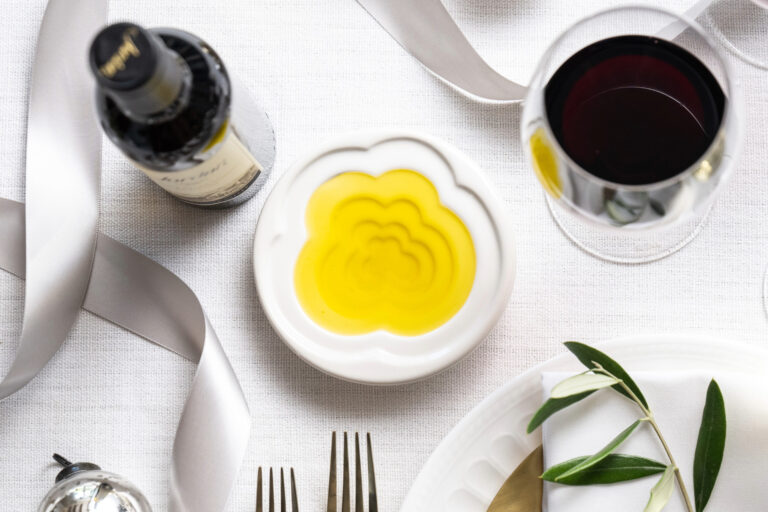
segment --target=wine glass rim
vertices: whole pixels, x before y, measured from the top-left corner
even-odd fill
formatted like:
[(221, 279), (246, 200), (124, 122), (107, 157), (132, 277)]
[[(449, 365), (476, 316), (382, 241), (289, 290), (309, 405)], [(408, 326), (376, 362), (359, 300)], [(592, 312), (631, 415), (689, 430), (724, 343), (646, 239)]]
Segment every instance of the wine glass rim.
[[(547, 106), (542, 93), (540, 98), (543, 114), (543, 126), (554, 149), (573, 171), (590, 181), (612, 189), (630, 191), (639, 191), (646, 192), (665, 188), (685, 180), (699, 170), (704, 162), (708, 159), (717, 144), (732, 114), (733, 102), (738, 100), (733, 97), (735, 87), (732, 82), (733, 70), (730, 62), (709, 33), (697, 22), (683, 14), (659, 7), (634, 4), (626, 4), (597, 11), (571, 24), (556, 37), (544, 53), (534, 73), (534, 82), (544, 76), (544, 68), (553, 51), (570, 32), (580, 25), (605, 15), (622, 11), (639, 10), (670, 16), (685, 24), (687, 28), (691, 28), (702, 38), (712, 51), (721, 67), (725, 89), (725, 99), (723, 111), (717, 131), (709, 144), (702, 152), (700, 157), (691, 165), (675, 175), (660, 181), (641, 184), (626, 184), (615, 182), (601, 178), (589, 172), (573, 160), (553, 133), (549, 119)], [(674, 45), (674, 41), (658, 38), (670, 42)], [(703, 66), (710, 67), (702, 62)]]

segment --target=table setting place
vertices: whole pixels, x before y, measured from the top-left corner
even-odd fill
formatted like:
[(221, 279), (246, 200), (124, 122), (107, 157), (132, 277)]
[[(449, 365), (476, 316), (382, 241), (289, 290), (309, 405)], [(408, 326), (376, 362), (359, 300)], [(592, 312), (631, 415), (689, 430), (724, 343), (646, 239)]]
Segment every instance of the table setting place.
[(306, 512), (583, 512), (760, 512), (768, 506), (768, 283), (768, 182), (763, 176), (768, 156), (768, 2), (762, 0), (648, 0), (626, 5), (605, 0), (329, 0), (7, 0), (0, 44), (4, 168), (0, 182), (0, 510), (11, 512)]

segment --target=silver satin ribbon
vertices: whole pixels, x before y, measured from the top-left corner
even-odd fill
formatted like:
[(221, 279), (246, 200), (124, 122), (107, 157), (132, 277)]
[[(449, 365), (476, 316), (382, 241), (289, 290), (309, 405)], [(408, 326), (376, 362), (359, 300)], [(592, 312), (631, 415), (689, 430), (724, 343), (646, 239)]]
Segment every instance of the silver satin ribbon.
[(74, 323), (84, 298), (92, 266), (97, 231), (100, 179), (101, 133), (91, 114), (93, 99), (84, 57), (90, 39), (106, 19), (106, 0), (50, 0), (40, 30), (29, 95), (26, 165), (26, 200), (27, 218), (26, 241), (26, 267), (30, 278), (26, 280), (24, 319), (16, 358), (0, 386), (0, 401), (16, 392), (34, 378), (61, 346)]
[[(469, 95), (480, 99), (503, 102), (522, 102), (527, 92), (527, 87), (508, 80), (488, 65), (473, 48), (440, 0), (356, 0), (405, 50), (417, 59), (430, 71), (451, 85)], [(657, 35), (672, 41), (686, 29), (684, 23), (672, 23)], [(714, 0), (700, 0), (683, 14), (690, 19), (697, 19)]]
[(198, 364), (198, 370), (178, 426), (173, 451), (170, 485), (170, 510), (177, 512), (215, 512), (223, 510), (245, 453), (250, 430), (250, 415), (244, 395), (233, 370), (196, 296), (178, 277), (152, 260), (97, 232), (100, 179), (101, 132), (93, 117), (93, 87), (85, 61), (90, 40), (107, 19), (107, 0), (50, 0), (41, 25), (30, 90), (27, 136), (26, 206), (0, 197), (0, 267), (27, 279), (22, 333), (15, 358), (5, 379), (0, 382), (0, 401), (22, 388), (37, 375), (62, 345), (82, 307)]
[(527, 93), (527, 87), (509, 80), (492, 69), (473, 48), (440, 0), (357, 0), (371, 15), (402, 47), (416, 58), (430, 71), (451, 85), (468, 94), (482, 99), (503, 102), (521, 102)]
[[(182, 512), (213, 512), (223, 510), (246, 450), (250, 429), (250, 414), (238, 380), (196, 296), (181, 279), (151, 259), (104, 235), (99, 234), (93, 268), (83, 307), (88, 310), (198, 364), (198, 370), (180, 420), (174, 444), (170, 492), (170, 510)], [(25, 273), (24, 224), (24, 204), (0, 198), (0, 268), (23, 278)]]

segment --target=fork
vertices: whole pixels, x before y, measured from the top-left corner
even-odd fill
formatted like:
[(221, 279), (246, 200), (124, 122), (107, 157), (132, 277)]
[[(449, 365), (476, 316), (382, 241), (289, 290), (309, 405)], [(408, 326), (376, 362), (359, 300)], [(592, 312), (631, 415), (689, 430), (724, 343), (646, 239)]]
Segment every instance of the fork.
[[(294, 470), (290, 467), (291, 493), (291, 512), (299, 512)], [(269, 472), (268, 511), (269, 512), (275, 512), (275, 497), (274, 492), (273, 469), (270, 467)], [(257, 493), (256, 512), (263, 512), (262, 477), (262, 468), (259, 466), (257, 477)], [(286, 512), (287, 505), (285, 485), (284, 470), (280, 467), (280, 512)]]
[[(336, 432), (333, 432), (332, 441), (327, 512), (338, 512), (337, 505), (337, 474), (336, 451)], [(370, 432), (367, 436), (368, 502), (368, 512), (378, 512), (377, 496), (376, 491), (375, 475)], [(350, 512), (351, 501), (350, 496), (349, 457), (347, 432), (344, 432), (343, 464), (341, 512)], [(364, 512), (363, 490), (359, 434), (355, 432), (355, 512)]]

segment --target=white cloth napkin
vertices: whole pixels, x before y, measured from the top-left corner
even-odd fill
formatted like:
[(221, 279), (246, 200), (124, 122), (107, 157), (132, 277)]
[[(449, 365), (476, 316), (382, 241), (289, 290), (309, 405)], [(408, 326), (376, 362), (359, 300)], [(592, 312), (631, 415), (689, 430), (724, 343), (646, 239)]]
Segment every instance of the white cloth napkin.
[[(724, 460), (706, 512), (763, 512), (768, 509), (768, 486), (765, 481), (768, 470), (768, 378), (724, 373), (710, 374), (686, 372), (664, 373), (638, 373), (631, 374), (645, 396), (681, 470), (693, 500), (692, 470), (695, 448), (708, 384), (712, 376), (716, 379), (724, 395), (728, 425)], [(593, 454), (642, 414), (636, 405), (610, 389), (599, 391), (586, 399), (552, 416), (543, 426), (544, 463), (546, 468), (578, 456)], [(650, 490), (661, 475), (629, 482), (602, 486), (567, 486), (545, 482), (543, 511), (548, 512), (641, 512), (648, 501)], [(666, 463), (665, 454), (649, 424), (644, 424), (615, 452), (647, 457)], [(554, 385), (571, 375), (563, 373), (543, 373), (542, 380), (545, 400)], [(677, 489), (664, 512), (685, 512), (685, 505)]]

